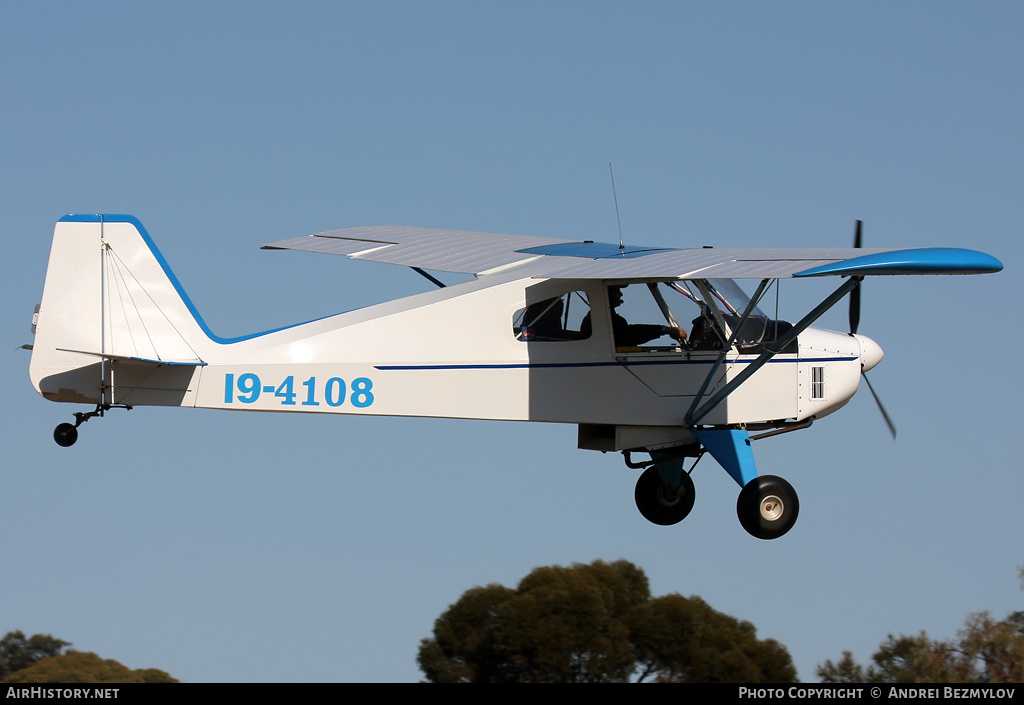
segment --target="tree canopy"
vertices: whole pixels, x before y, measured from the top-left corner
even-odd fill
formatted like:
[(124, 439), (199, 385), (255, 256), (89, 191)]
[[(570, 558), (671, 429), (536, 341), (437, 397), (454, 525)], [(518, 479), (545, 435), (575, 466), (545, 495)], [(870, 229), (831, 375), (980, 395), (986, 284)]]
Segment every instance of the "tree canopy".
[(42, 659), (28, 667), (14, 672), (4, 679), (4, 683), (59, 683), (63, 684), (82, 683), (177, 683), (178, 681), (165, 672), (157, 669), (130, 669), (118, 662), (111, 659), (103, 659), (91, 652), (73, 652)]
[(49, 635), (36, 634), (28, 639), (21, 630), (6, 633), (0, 641), (0, 681), (14, 672), (26, 668), (41, 659), (61, 654), (70, 643), (53, 637)]
[(652, 599), (646, 575), (636, 565), (623, 560), (536, 568), (513, 589), (496, 584), (469, 589), (435, 621), (433, 638), (421, 640), (417, 662), (429, 682), (794, 682), (796, 672), (786, 648), (774, 640), (757, 640), (754, 625), (716, 611), (698, 597), (687, 598), (675, 593)]
[(165, 672), (157, 669), (140, 669), (132, 670), (114, 660), (105, 660), (93, 653), (69, 650), (70, 643), (48, 635), (36, 634), (27, 639), (22, 631), (11, 631), (0, 640), (0, 682), (7, 683), (174, 683), (179, 682)]
[[(987, 612), (970, 614), (954, 640), (932, 641), (924, 631), (915, 636), (889, 635), (872, 657), (873, 664), (865, 667), (855, 661), (848, 650), (836, 664), (829, 660), (816, 669), (817, 676), (827, 683), (852, 683), (867, 682), (890, 683), (1007, 683), (1024, 681), (1024, 611), (1016, 611), (1003, 620), (996, 620)], [(1024, 566), (1019, 575), (1024, 581)]]

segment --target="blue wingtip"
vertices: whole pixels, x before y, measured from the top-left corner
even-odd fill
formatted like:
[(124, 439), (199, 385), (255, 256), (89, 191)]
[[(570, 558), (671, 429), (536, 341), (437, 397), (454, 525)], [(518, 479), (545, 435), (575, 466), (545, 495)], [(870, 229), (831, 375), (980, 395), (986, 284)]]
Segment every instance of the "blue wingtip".
[(915, 249), (899, 250), (862, 256), (816, 267), (794, 274), (793, 277), (805, 277), (835, 275), (852, 276), (881, 275), (973, 274), (994, 273), (1003, 270), (1003, 264), (997, 259), (983, 252), (956, 248), (921, 248)]

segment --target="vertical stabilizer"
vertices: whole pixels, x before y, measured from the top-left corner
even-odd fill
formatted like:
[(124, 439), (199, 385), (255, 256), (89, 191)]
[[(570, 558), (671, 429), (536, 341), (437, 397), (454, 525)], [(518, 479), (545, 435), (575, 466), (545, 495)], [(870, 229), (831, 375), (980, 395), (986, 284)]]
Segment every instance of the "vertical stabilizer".
[(56, 225), (36, 327), (30, 374), (34, 386), (44, 397), (56, 401), (99, 403), (117, 401), (103, 396), (110, 387), (110, 363), (202, 366), (202, 348), (210, 342), (182, 290), (138, 219), (125, 215), (68, 215)]

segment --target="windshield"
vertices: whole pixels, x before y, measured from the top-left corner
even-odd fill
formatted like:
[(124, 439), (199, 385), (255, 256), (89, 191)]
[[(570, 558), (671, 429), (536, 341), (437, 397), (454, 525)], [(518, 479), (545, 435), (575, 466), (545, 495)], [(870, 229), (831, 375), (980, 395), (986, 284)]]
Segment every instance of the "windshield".
[[(732, 279), (709, 279), (672, 282), (668, 286), (702, 306), (702, 322), (694, 321), (696, 332), (691, 341), (693, 348), (710, 349), (721, 346), (739, 323), (751, 299)], [(755, 305), (735, 337), (735, 345), (745, 347), (770, 342), (791, 326), (787, 323), (772, 320)]]
[[(708, 287), (717, 301), (726, 323), (731, 330), (735, 330), (742, 316), (750, 302), (750, 298), (733, 280), (725, 279), (708, 280)], [(767, 336), (769, 319), (756, 305), (736, 335), (736, 344), (741, 345), (750, 345), (764, 342)]]
[[(731, 279), (711, 279), (706, 282), (719, 304), (719, 307), (723, 314), (732, 314), (738, 318), (744, 312), (750, 301), (750, 297)], [(756, 305), (750, 316), (767, 317)]]

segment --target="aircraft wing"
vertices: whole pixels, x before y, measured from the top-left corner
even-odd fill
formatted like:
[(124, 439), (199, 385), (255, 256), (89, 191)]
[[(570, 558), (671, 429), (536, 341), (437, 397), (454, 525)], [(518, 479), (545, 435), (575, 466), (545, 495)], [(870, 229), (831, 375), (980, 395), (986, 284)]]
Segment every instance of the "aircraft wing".
[(397, 226), (369, 226), (334, 230), (264, 245), (262, 249), (287, 249), (345, 255), (353, 259), (395, 264), (432, 270), (480, 275), (493, 270), (538, 259), (541, 256), (520, 252), (525, 248), (573, 242), (567, 239)]
[(526, 277), (611, 280), (666, 280), (720, 278), (771, 278), (913, 274), (973, 274), (1000, 271), (1003, 264), (989, 255), (971, 250), (948, 248), (714, 248), (680, 249), (662, 247), (628, 246), (555, 238), (391, 226), (375, 226), (334, 230), (264, 245), (264, 249), (289, 249), (345, 255), (351, 258), (443, 271), (483, 275), (499, 270), (520, 269)]

